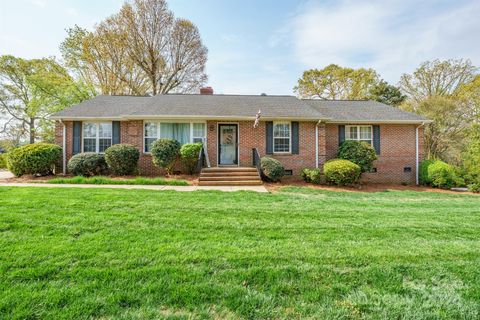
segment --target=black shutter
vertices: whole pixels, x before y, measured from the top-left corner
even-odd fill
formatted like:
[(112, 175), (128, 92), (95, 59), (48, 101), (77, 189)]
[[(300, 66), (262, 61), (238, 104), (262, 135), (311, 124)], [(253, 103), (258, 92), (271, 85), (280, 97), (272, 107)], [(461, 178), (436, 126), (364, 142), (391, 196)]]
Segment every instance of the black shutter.
[(377, 155), (381, 154), (380, 153), (380, 126), (378, 125), (373, 125), (373, 146), (375, 150)]
[(299, 122), (291, 122), (291, 126), (292, 142), (292, 148), (291, 153), (294, 154), (299, 154)]
[(80, 121), (74, 121), (73, 124), (73, 146), (72, 150), (74, 155), (80, 153), (81, 151), (81, 138), (82, 122)]
[(120, 142), (120, 121), (113, 121), (112, 124), (112, 145), (121, 143)]
[(338, 133), (339, 137), (338, 139), (339, 143), (339, 147), (345, 140), (345, 125), (339, 125), (338, 128)]
[(266, 154), (273, 154), (273, 122), (269, 121), (267, 122), (266, 123)]

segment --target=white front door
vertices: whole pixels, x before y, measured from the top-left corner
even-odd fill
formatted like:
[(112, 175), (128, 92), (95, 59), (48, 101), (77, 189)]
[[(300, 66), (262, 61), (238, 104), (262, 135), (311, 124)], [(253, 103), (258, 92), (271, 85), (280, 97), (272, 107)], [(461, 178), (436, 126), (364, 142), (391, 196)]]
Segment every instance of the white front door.
[(219, 124), (219, 135), (218, 139), (219, 159), (219, 165), (237, 165), (238, 163), (237, 143), (238, 137), (238, 124)]

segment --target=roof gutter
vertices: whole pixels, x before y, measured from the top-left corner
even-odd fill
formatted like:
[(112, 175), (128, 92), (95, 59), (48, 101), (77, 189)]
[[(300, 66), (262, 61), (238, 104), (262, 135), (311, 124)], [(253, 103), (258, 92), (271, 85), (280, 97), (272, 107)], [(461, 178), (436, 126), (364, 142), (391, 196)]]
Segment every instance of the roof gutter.
[[(232, 120), (239, 121), (237, 120), (254, 121), (256, 116), (228, 116), (208, 115), (204, 116), (188, 115), (161, 115), (163, 116), (155, 115), (121, 115), (114, 117), (73, 117), (51, 116), (50, 119), (55, 120), (73, 121), (114, 120), (122, 121), (135, 120), (155, 120), (159, 119), (172, 120), (178, 119), (189, 120)], [(286, 117), (284, 116), (274, 117), (262, 116), (262, 120), (292, 120), (315, 121), (319, 118), (317, 117), (313, 118), (309, 117), (294, 117), (290, 116)]]
[(347, 124), (377, 124), (425, 124), (433, 122), (432, 120), (423, 120), (425, 119), (419, 120), (369, 120), (348, 120), (342, 119), (344, 120), (332, 120), (328, 122), (330, 123)]

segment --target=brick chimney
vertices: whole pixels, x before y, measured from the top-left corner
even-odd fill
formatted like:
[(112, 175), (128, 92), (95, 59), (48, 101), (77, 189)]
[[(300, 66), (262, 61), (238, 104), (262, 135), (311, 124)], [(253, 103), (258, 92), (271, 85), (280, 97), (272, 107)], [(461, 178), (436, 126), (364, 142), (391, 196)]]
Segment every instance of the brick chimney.
[(208, 86), (210, 87), (204, 87), (200, 88), (200, 94), (205, 95), (213, 95), (214, 91), (212, 87)]

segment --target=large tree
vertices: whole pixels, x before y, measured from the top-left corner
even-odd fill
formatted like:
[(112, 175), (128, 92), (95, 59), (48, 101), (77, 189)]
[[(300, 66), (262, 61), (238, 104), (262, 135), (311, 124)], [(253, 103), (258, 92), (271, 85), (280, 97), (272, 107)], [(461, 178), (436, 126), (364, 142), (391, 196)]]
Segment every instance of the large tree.
[(192, 92), (202, 85), (206, 80), (205, 67), (207, 59), (207, 49), (203, 44), (197, 27), (191, 21), (184, 19), (176, 19), (164, 0), (136, 0), (124, 4), (120, 11), (96, 26), (93, 32), (77, 27), (70, 29), (66, 40), (62, 43), (61, 50), (64, 58), (69, 67), (77, 71), (80, 76), (95, 84), (99, 91), (105, 94), (135, 94), (139, 95), (175, 92)]
[(466, 141), (465, 136), (473, 124), (478, 122), (480, 118), (480, 76), (476, 75), (477, 70), (469, 60), (447, 60), (443, 61), (423, 62), (412, 74), (405, 74), (401, 77), (400, 84), (401, 89), (407, 96), (407, 100), (399, 107), (423, 115), (434, 121), (425, 128), (425, 145), (427, 157), (441, 158), (447, 161), (459, 163), (461, 151), (465, 148)]
[(322, 69), (314, 69), (306, 70), (298, 81), (297, 85), (294, 87), (294, 91), (302, 98), (338, 99), (368, 99), (371, 91), (374, 86), (379, 83), (379, 75), (372, 69), (366, 69), (362, 68), (358, 69), (346, 68), (332, 64)]
[(374, 85), (370, 90), (368, 98), (369, 100), (373, 100), (394, 106), (398, 106), (405, 101), (406, 97), (401, 91), (398, 87), (388, 84), (386, 81), (382, 80)]
[(41, 135), (44, 140), (52, 140), (52, 125), (48, 118), (52, 113), (91, 97), (91, 92), (87, 86), (73, 80), (66, 70), (52, 58), (27, 60), (8, 55), (0, 57), (0, 112), (8, 119), (0, 129), (0, 133), (9, 133), (16, 132), (21, 136), (28, 136), (29, 142), (34, 143)]

